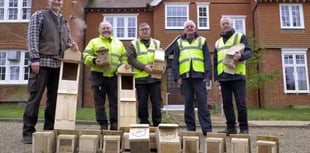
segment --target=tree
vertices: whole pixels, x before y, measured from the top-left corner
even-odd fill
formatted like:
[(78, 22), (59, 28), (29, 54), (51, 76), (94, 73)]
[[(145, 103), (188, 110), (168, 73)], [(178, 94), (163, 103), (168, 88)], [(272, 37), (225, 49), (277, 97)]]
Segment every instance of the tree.
[(267, 83), (271, 82), (277, 78), (278, 78), (279, 74), (279, 70), (275, 70), (271, 72), (261, 72), (259, 66), (265, 51), (265, 49), (258, 46), (256, 41), (252, 34), (248, 34), (247, 37), (249, 43), (252, 49), (252, 56), (249, 60), (248, 58), (246, 65), (247, 65), (247, 89), (248, 91), (252, 91), (261, 89), (264, 84)]

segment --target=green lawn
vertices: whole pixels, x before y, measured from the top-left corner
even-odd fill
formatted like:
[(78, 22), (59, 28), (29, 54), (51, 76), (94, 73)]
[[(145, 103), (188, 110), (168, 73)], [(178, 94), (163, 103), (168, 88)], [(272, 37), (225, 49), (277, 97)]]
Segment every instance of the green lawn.
[[(309, 108), (297, 109), (292, 108), (288, 109), (249, 109), (248, 112), (249, 120), (287, 120), (306, 121), (310, 121), (310, 110)], [(17, 104), (11, 104), (3, 103), (5, 104), (0, 104), (0, 118), (22, 118), (24, 110), (24, 107), (20, 106)], [(94, 108), (78, 108), (77, 111), (77, 120), (80, 120), (95, 121), (95, 113)], [(169, 118), (166, 117), (163, 112), (163, 122), (173, 122), (173, 119)], [(40, 108), (39, 117), (41, 119), (43, 118), (44, 112), (44, 108)], [(212, 116), (220, 115), (219, 111), (215, 110), (211, 110)]]

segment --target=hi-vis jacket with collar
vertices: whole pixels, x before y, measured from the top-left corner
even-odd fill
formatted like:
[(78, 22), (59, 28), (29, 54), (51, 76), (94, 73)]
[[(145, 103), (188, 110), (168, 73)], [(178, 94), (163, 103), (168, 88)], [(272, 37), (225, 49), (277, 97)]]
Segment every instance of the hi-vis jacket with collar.
[[(100, 36), (91, 40), (90, 41), (87, 45), (83, 53), (84, 64), (85, 64), (91, 67), (91, 71), (99, 72), (103, 72), (104, 77), (110, 77), (114, 76), (116, 72), (118, 67), (122, 64), (127, 64), (127, 61), (126, 50), (122, 42), (110, 35), (110, 39), (108, 39), (100, 35)], [(108, 54), (109, 52), (109, 60), (110, 68), (108, 69), (104, 69), (102, 68), (104, 67), (95, 65), (95, 60), (97, 56), (97, 52), (99, 48), (100, 48), (103, 47), (109, 49)]]
[[(148, 48), (140, 41), (140, 39), (135, 40), (131, 42), (134, 47), (136, 51), (137, 56), (136, 59), (141, 63), (146, 65), (147, 64), (152, 64), (154, 61), (155, 50), (159, 48), (160, 46), (160, 41), (155, 39), (150, 38), (150, 44)], [(133, 72), (136, 72), (135, 77), (135, 78), (139, 78), (148, 77), (150, 74), (144, 71), (140, 70), (136, 68), (133, 68)]]
[(204, 55), (202, 49), (202, 47), (205, 43), (206, 39), (203, 37), (199, 37), (196, 39), (194, 39), (192, 43), (190, 43), (186, 40), (180, 39), (178, 41), (178, 46), (180, 50), (179, 60), (178, 58), (178, 60), (180, 64), (179, 69), (179, 74), (181, 75), (190, 71), (191, 67), (192, 65), (192, 67), (195, 72), (199, 72), (203, 73), (205, 72), (204, 61)]
[[(236, 32), (226, 41), (228, 42), (224, 43), (223, 38), (218, 39), (215, 44), (215, 46), (217, 50), (217, 60), (218, 64), (217, 69), (217, 74), (219, 75), (224, 72), (225, 69), (227, 68), (223, 62), (226, 54), (225, 55), (226, 50), (230, 48), (235, 45), (239, 44), (241, 42), (241, 38), (243, 34), (238, 32)], [(236, 69), (235, 73), (238, 74), (242, 75), (246, 75), (246, 70), (245, 61), (241, 61), (243, 62), (238, 62), (236, 66)]]

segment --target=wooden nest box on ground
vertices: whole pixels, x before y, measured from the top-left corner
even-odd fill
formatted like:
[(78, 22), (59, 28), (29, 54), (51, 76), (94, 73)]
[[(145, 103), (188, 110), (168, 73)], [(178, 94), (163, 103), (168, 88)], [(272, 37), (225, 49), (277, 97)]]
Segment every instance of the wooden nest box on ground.
[(118, 129), (120, 129), (120, 127), (128, 127), (132, 124), (136, 124), (136, 95), (134, 73), (125, 63), (118, 68), (118, 96)]
[(70, 48), (64, 52), (64, 57), (61, 61), (59, 81), (59, 87), (58, 89), (57, 100), (55, 118), (55, 123), (54, 128), (57, 129), (75, 129), (76, 112), (78, 96), (79, 77), (80, 73), (81, 65), (81, 52), (79, 51), (74, 51)]

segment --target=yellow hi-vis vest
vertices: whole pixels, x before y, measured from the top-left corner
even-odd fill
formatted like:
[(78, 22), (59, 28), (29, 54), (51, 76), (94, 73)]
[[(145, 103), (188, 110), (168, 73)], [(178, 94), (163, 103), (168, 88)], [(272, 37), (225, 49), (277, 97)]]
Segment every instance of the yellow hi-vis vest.
[[(137, 57), (136, 56), (137, 61), (141, 63), (146, 65), (147, 64), (153, 64), (154, 60), (155, 50), (159, 48), (160, 44), (160, 41), (155, 39), (150, 39), (150, 44), (148, 48), (146, 48), (146, 46), (138, 39), (131, 42), (133, 45), (136, 51)], [(142, 70), (135, 68), (133, 68), (133, 72), (136, 72), (135, 76), (133, 77), (138, 78), (148, 77), (150, 74)]]
[[(239, 44), (241, 40), (241, 38), (243, 34), (238, 32), (235, 32), (227, 41), (224, 45), (224, 43), (223, 38), (218, 39), (215, 44), (215, 46), (217, 50), (217, 63), (218, 61), (217, 71), (218, 75), (219, 75), (224, 72), (225, 68), (226, 70), (227, 68), (223, 62), (226, 54), (225, 55), (226, 50), (230, 48), (235, 45)], [(236, 69), (235, 73), (238, 74), (245, 75), (246, 73), (245, 61), (241, 62), (237, 62)]]
[(194, 71), (197, 72), (205, 72), (204, 61), (204, 56), (202, 48), (206, 40), (206, 39), (202, 37), (198, 37), (191, 42), (193, 43), (189, 43), (187, 40), (179, 39), (178, 42), (178, 46), (180, 51), (179, 60), (178, 58), (179, 64), (179, 74), (181, 75), (190, 71), (191, 65), (192, 65)]
[[(100, 36), (91, 40), (90, 41), (87, 45), (83, 53), (84, 64), (89, 66), (91, 67), (91, 71), (102, 72), (103, 72), (103, 76), (107, 77), (111, 77), (115, 75), (116, 72), (118, 67), (122, 64), (127, 64), (128, 62), (127, 61), (126, 50), (122, 42), (112, 36), (111, 35), (111, 40), (109, 40), (105, 38), (100, 35)], [(110, 50), (108, 51), (109, 57), (109, 65), (110, 65), (109, 69), (103, 69), (103, 67), (102, 66), (98, 66), (93, 64), (93, 59), (96, 58), (98, 49), (102, 47), (107, 48)]]

